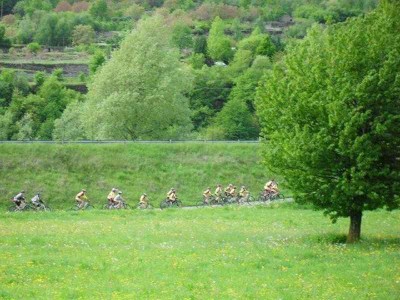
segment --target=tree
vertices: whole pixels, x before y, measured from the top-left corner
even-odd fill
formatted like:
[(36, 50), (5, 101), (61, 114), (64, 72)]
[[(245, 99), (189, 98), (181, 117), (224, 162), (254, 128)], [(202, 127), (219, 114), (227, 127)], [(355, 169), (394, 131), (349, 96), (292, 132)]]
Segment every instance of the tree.
[(84, 114), (85, 126), (89, 138), (112, 139), (147, 139), (178, 138), (190, 131), (190, 113), (188, 101), (184, 95), (191, 88), (191, 77), (189, 71), (179, 60), (179, 51), (171, 45), (170, 33), (164, 23), (161, 16), (156, 16), (140, 21), (136, 29), (125, 38), (121, 45), (120, 49), (114, 52), (112, 58), (96, 73), (92, 83), (89, 87), (88, 99)]
[(107, 19), (109, 15), (108, 6), (106, 1), (104, 0), (96, 0), (91, 6), (89, 10), (90, 14), (95, 17), (102, 19)]
[(41, 50), (41, 46), (37, 42), (33, 42), (31, 43), (30, 43), (26, 46), (29, 51), (30, 52), (35, 55)]
[(322, 209), (335, 220), (339, 217), (350, 217), (350, 226), (347, 242), (355, 242), (360, 238), (362, 214), (364, 210), (372, 210), (382, 207), (394, 209), (399, 207), (400, 184), (400, 82), (398, 72), (400, 68), (400, 41), (397, 36), (400, 29), (400, 2), (387, 0), (382, 2), (379, 9), (365, 16), (329, 27), (325, 30), (315, 26), (303, 41), (290, 47), (283, 62), (264, 78), (257, 97), (257, 107), (262, 129), (263, 138), (268, 141), (265, 145), (265, 162), (268, 168), (284, 176), (297, 201), (313, 203), (316, 207)]
[(11, 46), (11, 42), (5, 35), (5, 26), (1, 24), (0, 25), (0, 47), (7, 48), (9, 48)]
[(212, 24), (207, 42), (209, 56), (215, 61), (219, 61), (220, 60), (226, 62), (226, 63), (230, 61), (233, 55), (231, 47), (231, 42), (228, 37), (224, 33), (224, 22), (218, 17), (216, 17)]
[(236, 140), (240, 139), (245, 140), (254, 139), (258, 137), (259, 130), (257, 124), (255, 117), (251, 113), (245, 102), (238, 98), (233, 98), (232, 100), (228, 101), (221, 111), (216, 117), (215, 123), (212, 127), (217, 126), (215, 127), (220, 128), (223, 133), (223, 138), (230, 140)]
[(172, 30), (172, 40), (175, 46), (176, 46), (180, 49), (191, 48), (193, 43), (191, 30), (190, 27), (182, 22), (177, 22), (179, 23), (175, 24)]
[(67, 106), (62, 115), (59, 119), (55, 120), (54, 124), (53, 137), (54, 140), (79, 140), (85, 138), (85, 134), (82, 117), (83, 103), (78, 101), (74, 101)]
[(95, 33), (92, 27), (88, 25), (76, 25), (72, 33), (72, 39), (73, 45), (81, 45), (83, 44), (88, 45), (94, 42), (95, 38)]
[(29, 140), (33, 139), (33, 121), (32, 116), (28, 113), (23, 116), (21, 120), (20, 120), (16, 123), (18, 130), (18, 132), (16, 136), (18, 140)]
[(203, 36), (199, 36), (194, 38), (193, 47), (194, 54), (195, 53), (201, 53), (205, 55), (207, 54), (207, 39)]
[(190, 103), (190, 107), (192, 111), (192, 115), (191, 118), (196, 131), (209, 125), (212, 119), (222, 108), (225, 103), (226, 103), (233, 84), (231, 78), (224, 68), (214, 66), (209, 68), (205, 65), (199, 70), (195, 70), (194, 73), (195, 77), (193, 89), (189, 92)]
[(60, 2), (59, 2), (54, 10), (56, 12), (61, 12), (72, 11), (72, 7), (71, 4), (66, 1), (62, 1)]
[(89, 62), (89, 67), (91, 75), (92, 74), (96, 73), (97, 70), (105, 63), (106, 59), (104, 54), (103, 51), (99, 50), (97, 50), (91, 58)]

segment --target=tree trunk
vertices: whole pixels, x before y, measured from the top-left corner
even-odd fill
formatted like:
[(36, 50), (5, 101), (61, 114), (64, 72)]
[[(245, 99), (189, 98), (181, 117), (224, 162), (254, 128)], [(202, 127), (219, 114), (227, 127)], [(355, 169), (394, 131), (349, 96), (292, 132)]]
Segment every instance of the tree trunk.
[(362, 211), (352, 211), (350, 214), (350, 224), (349, 231), (347, 239), (347, 243), (354, 243), (358, 241), (359, 241), (361, 232)]

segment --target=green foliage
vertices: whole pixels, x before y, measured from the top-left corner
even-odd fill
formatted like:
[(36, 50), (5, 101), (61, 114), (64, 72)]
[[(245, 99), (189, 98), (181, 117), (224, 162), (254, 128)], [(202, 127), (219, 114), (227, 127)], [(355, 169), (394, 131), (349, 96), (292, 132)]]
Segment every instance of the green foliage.
[(205, 57), (203, 53), (194, 53), (190, 58), (189, 60), (191, 65), (194, 69), (200, 69), (204, 66), (205, 62)]
[(257, 139), (259, 132), (256, 119), (251, 113), (246, 103), (239, 98), (234, 98), (228, 102), (217, 116), (215, 122), (215, 126), (221, 128), (224, 134), (224, 139), (231, 140), (250, 140)]
[(0, 75), (0, 106), (7, 107), (11, 101), (14, 93), (17, 91), (24, 95), (28, 94), (30, 89), (27, 78), (22, 74), (17, 73), (13, 70), (3, 69)]
[(103, 51), (99, 50), (97, 50), (91, 58), (89, 64), (89, 69), (91, 73), (91, 74), (95, 74), (99, 67), (100, 67), (105, 63), (106, 59), (104, 54)]
[(315, 26), (309, 33), (305, 40), (292, 46), (289, 50), (282, 64), (264, 78), (263, 84), (259, 91), (257, 105), (264, 138), (268, 141), (265, 145), (265, 162), (268, 168), (284, 176), (299, 201), (307, 201), (324, 210), (333, 218), (351, 216), (366, 210), (372, 210), (382, 207), (392, 209), (399, 207), (400, 173), (398, 160), (400, 147), (400, 118), (399, 92), (400, 86), (398, 71), (400, 67), (400, 41), (397, 36), (400, 29), (400, 3), (393, 1), (383, 1), (379, 9), (372, 13), (323, 30)]
[(88, 25), (77, 25), (74, 29), (72, 33), (72, 41), (73, 45), (80, 45), (85, 44), (83, 45), (88, 45), (94, 42), (95, 37), (95, 33), (92, 27)]
[[(71, 90), (67, 90), (59, 80), (54, 75), (44, 80), (39, 72), (37, 76), (39, 83), (37, 86), (37, 94), (20, 93), (24, 90), (20, 87), (15, 89), (13, 93), (12, 98), (4, 113), (0, 118), (0, 129), (4, 131), (1, 135), (1, 139), (40, 139), (51, 140), (54, 126), (54, 120), (60, 117), (65, 108), (69, 102), (79, 98), (79, 94)], [(15, 84), (15, 87), (24, 85), (28, 85), (26, 79), (22, 79), (21, 83)]]
[(40, 71), (38, 72), (36, 72), (34, 77), (36, 86), (38, 88), (43, 85), (43, 84), (45, 80), (45, 73)]
[(7, 48), (11, 47), (11, 42), (5, 35), (5, 26), (1, 24), (0, 25), (0, 47), (5, 48)]
[(78, 101), (74, 101), (67, 106), (62, 115), (59, 119), (55, 120), (54, 124), (53, 139), (56, 140), (80, 140), (85, 138), (85, 133), (84, 129), (82, 111), (83, 113), (83, 103)]
[(58, 81), (62, 81), (64, 80), (63, 75), (64, 70), (62, 68), (58, 68), (54, 70), (52, 74)]
[(205, 36), (199, 36), (194, 38), (194, 42), (193, 49), (194, 53), (201, 53), (205, 55), (207, 54), (207, 40)]
[(233, 56), (233, 53), (231, 47), (231, 42), (229, 38), (224, 34), (224, 22), (218, 17), (216, 17), (213, 22), (210, 31), (207, 42), (207, 50), (210, 57), (215, 61), (220, 61), (229, 62)]
[(40, 43), (39, 45), (37, 42), (32, 42), (27, 45), (27, 49), (33, 54), (37, 54), (41, 49)]
[(184, 94), (191, 86), (191, 77), (189, 72), (179, 60), (179, 52), (171, 46), (170, 35), (160, 16), (156, 16), (139, 22), (137, 27), (122, 43), (120, 49), (114, 52), (112, 57), (95, 76), (92, 84), (89, 88), (87, 109), (85, 111), (85, 122), (89, 138), (136, 139), (178, 138), (190, 131), (190, 113), (187, 100)]
[(25, 14), (30, 15), (31, 15), (35, 12), (40, 10), (45, 11), (49, 11), (53, 8), (51, 2), (48, 0), (21, 0), (23, 1), (18, 1), (15, 5), (13, 10), (18, 14), (22, 16)]
[(16, 123), (18, 132), (16, 136), (17, 140), (31, 140), (33, 137), (33, 130), (34, 122), (31, 115), (29, 113), (27, 114), (26, 114)]
[(211, 120), (222, 107), (227, 100), (233, 84), (230, 76), (224, 68), (214, 66), (212, 67), (203, 66), (202, 70), (195, 70), (194, 74), (195, 76), (193, 90), (189, 92), (190, 103), (190, 107), (192, 111), (191, 119), (195, 130), (198, 130), (209, 125)]
[(95, 17), (101, 19), (107, 19), (109, 16), (108, 6), (106, 0), (96, 0), (91, 6), (89, 10), (90, 14)]
[(189, 26), (181, 22), (177, 22), (179, 23), (175, 24), (172, 30), (172, 40), (174, 45), (180, 49), (191, 48), (193, 44), (192, 35), (191, 30)]
[(239, 50), (246, 50), (252, 53), (253, 59), (257, 55), (266, 55), (270, 57), (276, 52), (276, 48), (269, 35), (261, 33), (260, 28), (256, 27), (250, 36), (240, 41), (238, 45)]

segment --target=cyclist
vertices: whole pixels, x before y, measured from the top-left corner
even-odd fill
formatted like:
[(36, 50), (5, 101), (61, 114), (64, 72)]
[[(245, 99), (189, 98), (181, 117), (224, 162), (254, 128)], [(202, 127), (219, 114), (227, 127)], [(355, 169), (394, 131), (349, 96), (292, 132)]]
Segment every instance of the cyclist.
[(233, 184), (229, 184), (228, 187), (226, 187), (224, 191), (226, 197), (227, 196), (231, 196), (231, 192), (233, 188)]
[(245, 186), (242, 186), (239, 192), (239, 202), (247, 201), (249, 197), (249, 192), (246, 188)]
[(167, 194), (167, 201), (171, 203), (172, 203), (176, 202), (177, 198), (176, 191), (174, 188), (171, 188), (169, 192)]
[(86, 190), (84, 189), (82, 189), (81, 192), (78, 193), (75, 198), (76, 201), (79, 209), (80, 209), (84, 208), (85, 204), (86, 202), (87, 204), (87, 199), (88, 199), (86, 195)]
[(25, 208), (26, 204), (25, 199), (25, 195), (24, 197), (25, 192), (23, 189), (22, 191), (15, 196), (14, 196), (12, 200), (16, 205), (17, 209), (21, 210)]
[(139, 202), (139, 206), (142, 208), (147, 208), (148, 206), (148, 197), (146, 193), (143, 193), (140, 198)]
[(114, 207), (119, 209), (120, 208), (121, 208), (124, 202), (125, 202), (121, 195), (122, 195), (122, 191), (118, 191), (118, 193), (113, 200), (114, 204), (115, 203)]
[(114, 198), (116, 197), (117, 190), (116, 188), (112, 188), (111, 192), (108, 194), (107, 198), (109, 206), (112, 206), (117, 203), (114, 202)]
[(277, 182), (276, 182), (274, 178), (266, 183), (264, 187), (264, 191), (265, 195), (270, 195), (274, 196), (279, 194), (279, 191)]
[(222, 200), (223, 191), (221, 183), (220, 185), (219, 183), (216, 187), (216, 189), (214, 193), (217, 202), (221, 202), (219, 201)]
[(210, 197), (212, 196), (212, 193), (209, 186), (203, 193), (204, 201), (205, 203), (209, 204)]
[(44, 206), (44, 204), (41, 199), (40, 197), (40, 193), (37, 193), (31, 200), (32, 203), (37, 209), (43, 206)]
[(237, 196), (236, 186), (232, 186), (232, 187), (229, 193), (229, 196), (233, 198)]

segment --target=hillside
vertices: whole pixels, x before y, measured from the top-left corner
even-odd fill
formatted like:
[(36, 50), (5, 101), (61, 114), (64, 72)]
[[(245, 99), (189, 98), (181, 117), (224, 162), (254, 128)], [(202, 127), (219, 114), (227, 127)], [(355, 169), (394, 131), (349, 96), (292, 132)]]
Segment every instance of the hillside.
[(246, 185), (254, 195), (258, 194), (266, 180), (270, 178), (260, 163), (259, 144), (218, 143), (214, 144), (194, 143), (179, 143), (177, 144), (115, 144), (93, 145), (31, 144), (27, 145), (9, 144), (0, 144), (0, 192), (3, 196), (1, 206), (9, 206), (9, 199), (22, 189), (26, 190), (29, 200), (37, 190), (42, 192), (44, 200), (55, 208), (67, 208), (73, 206), (75, 195), (83, 188), (87, 189), (89, 197), (97, 207), (104, 203), (109, 190), (113, 187), (121, 189), (129, 203), (136, 202), (143, 191), (148, 193), (151, 202), (157, 205), (164, 198), (166, 193), (171, 187), (175, 187), (184, 204), (192, 204), (202, 199), (202, 192), (209, 186), (213, 188), (219, 183), (225, 185), (232, 183), (238, 186)]

